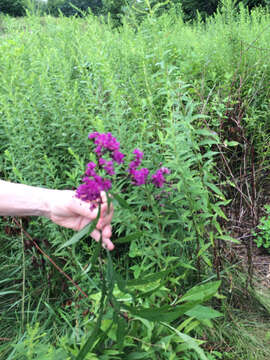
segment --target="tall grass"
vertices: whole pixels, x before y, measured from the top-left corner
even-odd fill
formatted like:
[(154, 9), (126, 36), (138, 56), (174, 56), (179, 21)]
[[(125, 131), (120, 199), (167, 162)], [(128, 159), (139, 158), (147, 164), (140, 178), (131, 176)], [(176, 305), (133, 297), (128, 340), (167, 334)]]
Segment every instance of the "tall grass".
[[(259, 8), (250, 14), (243, 7), (238, 15), (227, 0), (227, 5), (205, 23), (184, 24), (181, 18), (172, 11), (158, 18), (150, 16), (138, 26), (129, 18), (123, 21), (123, 27), (115, 29), (91, 16), (84, 19), (29, 16), (19, 20), (2, 17), (0, 53), (0, 172), (3, 179), (59, 189), (75, 188), (90, 157), (87, 135), (90, 131), (111, 132), (120, 141), (124, 152), (129, 154), (136, 146), (145, 152), (145, 165), (154, 170), (161, 162), (172, 170), (169, 199), (158, 200), (151, 192), (142, 193), (137, 189), (127, 189), (127, 184), (121, 180), (114, 191), (121, 193), (134, 211), (116, 207), (113, 239), (124, 238), (125, 244), (119, 244), (112, 258), (115, 268), (126, 280), (140, 280), (151, 274), (169, 271), (166, 277), (133, 288), (141, 297), (137, 305), (147, 307), (175, 305), (186, 291), (196, 284), (227, 277), (220, 264), (221, 239), (233, 239), (223, 234), (223, 225), (226, 218), (223, 211), (228, 203), (217, 185), (222, 178), (224, 189), (235, 180), (219, 174), (220, 162), (217, 149), (228, 155), (229, 166), (241, 168), (234, 155), (240, 152), (238, 144), (243, 137), (254, 144), (257, 162), (262, 168), (268, 164), (268, 109), (270, 66), (268, 60), (269, 14)], [(2, 219), (1, 237), (6, 244), (1, 250), (2, 321), (1, 336), (6, 339), (1, 348), (3, 358), (24, 358), (27, 345), (33, 350), (28, 359), (49, 350), (48, 343), (59, 346), (60, 357), (68, 352), (77, 357), (93, 328), (93, 319), (97, 319), (102, 291), (102, 264), (109, 266), (104, 256), (99, 265), (89, 268), (89, 258), (93, 255), (94, 245), (85, 240), (75, 247), (57, 253), (57, 248), (72, 235), (70, 231), (58, 228), (46, 220), (33, 218), (23, 224), (25, 229), (48, 253), (89, 295), (91, 307), (78, 293), (38, 252), (10, 220)], [(201, 356), (193, 342), (180, 340), (165, 327), (134, 315), (127, 328), (125, 340), (121, 339), (123, 321), (114, 323), (115, 315), (108, 304), (93, 348), (91, 358), (125, 358), (125, 351), (135, 352), (131, 358), (194, 359)], [(237, 344), (224, 345), (229, 341), (215, 334), (217, 344), (208, 348), (214, 335), (206, 331), (212, 320), (186, 315), (173, 323), (175, 329), (206, 341), (207, 359), (232, 358), (237, 351)], [(129, 301), (129, 296), (118, 289), (114, 296)], [(44, 347), (38, 336), (45, 330)], [(13, 351), (9, 343), (20, 343)], [(246, 359), (239, 349), (239, 358)], [(225, 349), (223, 356), (219, 349)], [(32, 325), (27, 331), (26, 324)]]

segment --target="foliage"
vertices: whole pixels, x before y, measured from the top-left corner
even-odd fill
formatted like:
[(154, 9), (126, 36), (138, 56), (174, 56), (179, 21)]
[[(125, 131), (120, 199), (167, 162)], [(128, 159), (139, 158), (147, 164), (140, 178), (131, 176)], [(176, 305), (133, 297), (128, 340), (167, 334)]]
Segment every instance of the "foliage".
[[(198, 14), (204, 19), (208, 16), (213, 15), (221, 5), (229, 2), (225, 1), (212, 0), (208, 1), (194, 0), (180, 0), (184, 12), (186, 20), (191, 20), (197, 18)], [(241, 4), (247, 7), (251, 10), (253, 8), (257, 6), (265, 6), (269, 4), (268, 0), (247, 0), (241, 1), (235, 0), (233, 1), (229, 1), (236, 8)]]
[(24, 5), (24, 1), (22, 0), (1, 0), (0, 5), (0, 13), (8, 14), (12, 16), (22, 16), (25, 14)]
[[(172, 175), (164, 191), (155, 196), (147, 186), (144, 193), (130, 186), (120, 173), (115, 194), (114, 240), (117, 250), (110, 256), (86, 239), (78, 236), (70, 242), (71, 232), (39, 218), (22, 219), (22, 226), (35, 241), (30, 241), (12, 219), (1, 219), (1, 237), (4, 241), (1, 250), (1, 338), (9, 339), (1, 343), (0, 352), (3, 359), (25, 356), (26, 348), (32, 349), (31, 356), (47, 356), (58, 351), (82, 358), (89, 349), (89, 357), (102, 359), (125, 358), (126, 354), (133, 352), (133, 358), (196, 359), (203, 352), (208, 359), (231, 358), (247, 359), (248, 350), (236, 352), (235, 342), (227, 336), (228, 322), (217, 319), (222, 301), (220, 294), (231, 288), (234, 283), (223, 268), (221, 252), (223, 241), (235, 241), (225, 230), (229, 203), (235, 210), (237, 224), (241, 224), (241, 217), (261, 201), (262, 191), (268, 175), (265, 171), (269, 164), (269, 105), (269, 14), (260, 8), (251, 12), (241, 6), (239, 14), (229, 5), (223, 6), (213, 18), (188, 26), (174, 9), (156, 18), (156, 4), (138, 24), (133, 17), (122, 18), (123, 27), (114, 29), (90, 15), (83, 19), (47, 16), (40, 18), (31, 14), (22, 20), (4, 18), (0, 47), (0, 172), (3, 179), (62, 189), (78, 187), (85, 163), (89, 161), (87, 133), (94, 131), (113, 133), (123, 145), (123, 151), (128, 154), (137, 146), (146, 153), (145, 164), (151, 171), (162, 165), (171, 169)], [(35, 243), (86, 292), (87, 298), (41, 254)], [(198, 301), (196, 307), (181, 313), (181, 306)], [(225, 284), (218, 294), (215, 288), (217, 278), (222, 278)], [(244, 297), (240, 296), (232, 305), (237, 308)], [(222, 331), (217, 341), (213, 342), (215, 331)], [(250, 346), (248, 337), (241, 349)], [(224, 192), (234, 201), (225, 200)], [(236, 210), (247, 203), (243, 212)], [(236, 232), (235, 221), (231, 228)]]
[(262, 247), (266, 249), (269, 249), (270, 245), (270, 220), (269, 216), (270, 212), (270, 207), (269, 205), (265, 205), (266, 215), (260, 218), (260, 219), (259, 223), (257, 227), (257, 231), (253, 233), (254, 237), (254, 240), (258, 248)]
[(71, 1), (67, 0), (62, 0), (58, 1), (58, 3), (53, 0), (48, 0), (47, 8), (50, 14), (58, 16), (60, 11), (64, 16), (71, 16), (75, 15), (82, 16), (83, 14), (87, 14), (89, 10), (90, 9), (93, 14), (99, 14), (102, 6), (102, 4), (101, 0), (75, 0)]
[[(64, 16), (85, 16), (89, 10), (96, 15), (102, 15), (111, 18), (115, 25), (122, 24), (121, 18), (125, 15), (131, 15), (136, 17), (137, 21), (141, 18), (145, 18), (150, 8), (158, 8), (157, 14), (161, 15), (162, 13), (166, 12), (172, 7), (183, 13), (185, 21), (195, 20), (199, 16), (204, 19), (208, 16), (213, 15), (221, 4), (224, 3), (217, 0), (206, 1), (196, 0), (175, 0), (171, 1), (145, 0), (141, 1), (125, 0), (65, 0), (48, 0), (45, 2), (41, 0), (1, 0), (0, 8), (0, 12), (8, 14), (12, 16), (21, 16), (25, 15), (25, 8), (31, 9), (39, 7), (43, 11), (58, 17), (61, 12)], [(269, 0), (250, 0), (238, 1), (230, 1), (236, 8), (241, 4), (251, 9), (258, 6), (265, 6), (269, 5)]]

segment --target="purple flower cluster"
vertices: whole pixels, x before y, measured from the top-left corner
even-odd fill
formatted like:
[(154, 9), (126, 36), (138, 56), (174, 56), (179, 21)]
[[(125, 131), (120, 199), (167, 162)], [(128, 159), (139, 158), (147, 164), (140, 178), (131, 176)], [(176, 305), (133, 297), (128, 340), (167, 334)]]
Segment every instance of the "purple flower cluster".
[(159, 169), (152, 175), (152, 181), (155, 186), (160, 188), (163, 187), (165, 181), (164, 174), (169, 174), (170, 172), (171, 171), (167, 168), (163, 167)]
[[(107, 174), (107, 175), (112, 176), (115, 174), (114, 166), (114, 162), (120, 164), (124, 162), (124, 154), (120, 152), (120, 145), (118, 141), (113, 137), (111, 133), (105, 133), (105, 134), (94, 132), (89, 134), (88, 138), (93, 141), (96, 146), (95, 151), (98, 159), (98, 163), (99, 167), (103, 168)], [(100, 195), (101, 191), (108, 191), (111, 187), (111, 181), (98, 175), (95, 170), (97, 166), (94, 162), (90, 162), (87, 166), (83, 179), (83, 183), (78, 188), (76, 194), (77, 197), (85, 201), (101, 200)], [(107, 160), (103, 157), (108, 155), (111, 160)]]
[(85, 201), (90, 201), (100, 200), (100, 195), (101, 191), (108, 191), (111, 187), (111, 181), (107, 179), (105, 179), (98, 175), (95, 171), (96, 164), (92, 162), (91, 162), (87, 164), (87, 168), (85, 172), (85, 175), (82, 180), (84, 182), (77, 189), (76, 196), (82, 200)]
[(111, 154), (112, 159), (119, 164), (123, 163), (125, 161), (123, 160), (125, 155), (119, 151), (120, 147), (120, 143), (113, 137), (111, 133), (99, 134), (101, 133), (95, 132), (94, 133), (90, 133), (88, 137), (89, 139), (93, 139), (95, 144), (97, 145), (95, 149), (96, 155), (97, 153), (98, 158), (101, 158), (106, 152), (110, 152)]
[[(94, 132), (89, 134), (88, 138), (93, 141), (96, 146), (95, 150), (98, 160), (98, 165), (93, 162), (88, 163), (83, 179), (83, 183), (77, 188), (76, 196), (82, 200), (87, 201), (100, 201), (100, 191), (108, 191), (112, 185), (110, 180), (103, 178), (96, 173), (96, 168), (99, 167), (103, 169), (109, 177), (115, 175), (114, 163), (120, 164), (124, 163), (124, 154), (120, 152), (120, 143), (113, 137), (111, 133), (102, 133)], [(133, 185), (140, 186), (146, 183), (150, 171), (146, 168), (137, 169), (141, 164), (144, 154), (138, 148), (133, 151), (135, 158), (128, 166), (128, 170), (127, 171), (131, 178)], [(171, 173), (165, 166), (156, 171), (156, 173), (152, 175), (152, 183), (157, 187), (163, 187), (165, 180), (164, 175)], [(109, 158), (108, 161), (105, 157)]]
[(146, 183), (147, 178), (149, 173), (149, 171), (147, 168), (143, 168), (139, 170), (136, 169), (141, 165), (141, 163), (144, 154), (139, 149), (135, 149), (133, 152), (134, 155), (135, 153), (135, 160), (130, 163), (128, 169), (129, 174), (131, 175), (132, 183), (136, 186), (140, 186)]

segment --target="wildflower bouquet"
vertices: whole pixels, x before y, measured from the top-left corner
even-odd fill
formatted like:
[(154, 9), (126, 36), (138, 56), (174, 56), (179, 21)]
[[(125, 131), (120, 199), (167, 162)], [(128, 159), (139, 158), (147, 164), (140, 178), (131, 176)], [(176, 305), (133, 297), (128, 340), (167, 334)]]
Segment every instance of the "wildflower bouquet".
[[(101, 200), (100, 195), (101, 191), (109, 192), (112, 187), (112, 180), (107, 177), (115, 176), (115, 164), (121, 165), (124, 164), (124, 158), (127, 156), (120, 151), (120, 144), (115, 137), (113, 137), (111, 133), (102, 133), (94, 132), (89, 134), (89, 139), (93, 141), (95, 147), (94, 151), (97, 157), (97, 163), (91, 162), (88, 163), (83, 179), (83, 183), (77, 188), (76, 196), (82, 200), (92, 202), (91, 207), (96, 206), (94, 201), (100, 202)], [(149, 170), (148, 168), (140, 168), (144, 154), (139, 149), (135, 149), (133, 152), (135, 159), (129, 163), (127, 168), (126, 173), (134, 186), (140, 186), (145, 184), (148, 182)], [(151, 181), (155, 187), (162, 188), (165, 182), (165, 178), (164, 175), (171, 173), (166, 167), (160, 167), (151, 177)], [(102, 171), (106, 174), (107, 178), (98, 174)]]
[[(96, 155), (97, 162), (90, 161), (87, 165), (82, 178), (82, 184), (78, 186), (76, 193), (76, 197), (83, 201), (89, 202), (91, 211), (102, 203), (101, 192), (106, 192), (109, 204), (111, 199), (115, 198), (121, 206), (129, 207), (124, 199), (116, 193), (112, 192), (113, 182), (118, 180), (117, 173), (120, 168), (125, 166), (125, 161), (126, 155), (120, 151), (120, 144), (117, 140), (110, 132), (104, 133), (93, 132), (89, 134), (88, 138), (93, 142), (94, 148), (93, 150)], [(156, 188), (162, 188), (166, 182), (165, 175), (169, 174), (170, 170), (166, 167), (162, 167), (149, 177), (150, 172), (148, 168), (140, 168), (144, 155), (138, 148), (133, 151), (134, 159), (129, 163), (124, 170), (125, 177), (130, 181), (132, 185), (138, 187), (151, 182)], [(76, 243), (84, 236), (90, 233), (94, 230), (99, 219), (100, 213), (98, 212), (97, 218), (77, 233), (69, 240), (62, 245), (59, 250)]]

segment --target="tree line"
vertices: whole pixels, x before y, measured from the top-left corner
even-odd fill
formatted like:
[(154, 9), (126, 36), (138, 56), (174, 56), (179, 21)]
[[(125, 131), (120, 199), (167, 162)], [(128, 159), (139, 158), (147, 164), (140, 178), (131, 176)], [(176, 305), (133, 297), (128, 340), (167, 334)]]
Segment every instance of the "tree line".
[[(138, 7), (145, 10), (148, 6), (144, 0), (1, 0), (0, 5), (0, 13), (2, 13), (17, 17), (26, 15), (26, 9), (30, 7), (34, 7), (42, 13), (48, 13), (54, 16), (58, 16), (62, 14), (65, 16), (82, 16), (90, 10), (95, 15), (106, 15), (110, 13), (112, 17), (120, 19), (129, 9)], [(150, 0), (151, 5), (155, 5), (158, 3), (163, 2), (164, 5), (160, 7), (159, 13), (166, 10), (172, 5), (181, 10), (184, 20), (188, 21), (197, 17), (199, 13), (202, 18), (211, 15), (215, 12), (222, 1), (218, 0), (172, 0), (168, 1)], [(251, 9), (258, 6), (265, 6), (270, 5), (270, 0), (245, 0), (241, 1), (237, 0), (232, 0), (236, 7), (241, 3)]]

